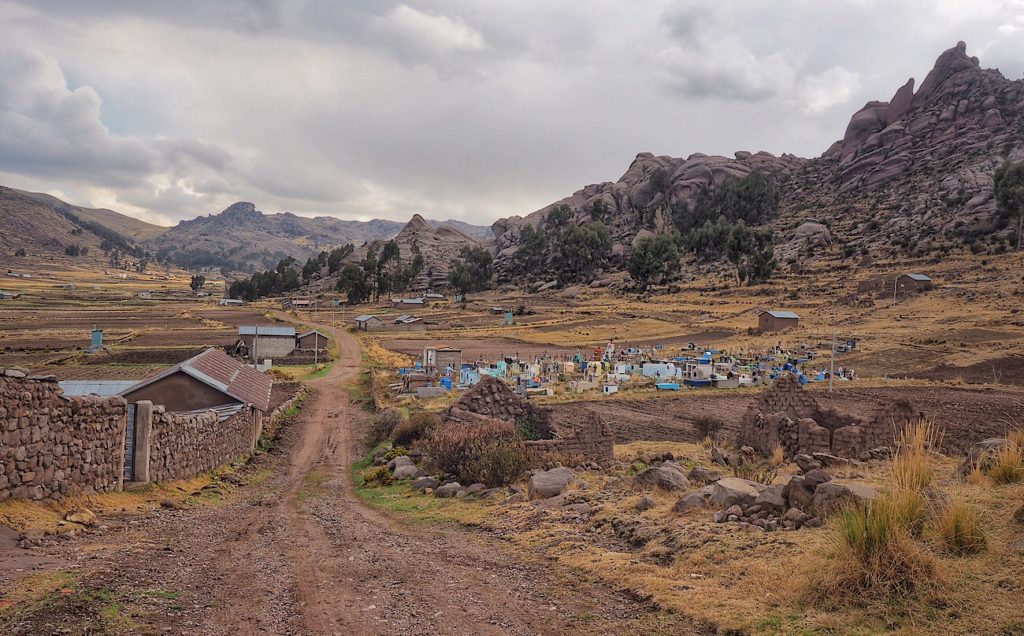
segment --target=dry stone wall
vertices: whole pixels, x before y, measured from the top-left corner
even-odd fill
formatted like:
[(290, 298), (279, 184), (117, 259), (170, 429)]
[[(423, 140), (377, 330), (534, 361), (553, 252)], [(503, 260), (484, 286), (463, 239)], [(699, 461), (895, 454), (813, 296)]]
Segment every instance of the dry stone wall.
[(216, 413), (209, 411), (197, 414), (169, 413), (161, 406), (154, 406), (153, 413), (150, 446), (149, 479), (155, 481), (186, 479), (249, 455), (254, 448), (257, 432), (252, 409), (246, 407), (228, 419), (220, 421)]
[(614, 446), (615, 436), (610, 426), (594, 413), (579, 425), (570, 430), (556, 428), (551, 439), (545, 439), (526, 442), (526, 446), (541, 452), (573, 456), (581, 456), (588, 459), (609, 460), (614, 457)]
[(125, 402), (123, 398), (78, 397), (66, 399), (53, 376), (29, 377), (21, 369), (0, 369), (0, 501), (10, 498), (39, 499), (58, 499), (70, 493), (89, 493), (115, 491), (121, 488), (124, 462), (124, 442), (126, 423)]
[(884, 404), (867, 418), (842, 412), (833, 407), (823, 407), (812, 394), (804, 390), (795, 375), (787, 374), (779, 377), (749, 408), (742, 418), (739, 442), (769, 454), (775, 446), (781, 446), (788, 459), (798, 454), (822, 452), (845, 457), (855, 457), (869, 450), (893, 444), (895, 433), (906, 424), (923, 418), (924, 414), (908, 400), (900, 399)]

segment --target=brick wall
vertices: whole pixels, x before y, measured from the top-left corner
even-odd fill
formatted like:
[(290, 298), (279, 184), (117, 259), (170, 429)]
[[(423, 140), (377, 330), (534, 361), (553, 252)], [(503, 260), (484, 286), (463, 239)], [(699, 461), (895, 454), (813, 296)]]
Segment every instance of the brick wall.
[(58, 499), (70, 493), (90, 493), (119, 490), (122, 484), (126, 419), (124, 398), (76, 397), (67, 400), (53, 377), (27, 377), (22, 370), (0, 368), (0, 495), (0, 501), (10, 498), (41, 499)]

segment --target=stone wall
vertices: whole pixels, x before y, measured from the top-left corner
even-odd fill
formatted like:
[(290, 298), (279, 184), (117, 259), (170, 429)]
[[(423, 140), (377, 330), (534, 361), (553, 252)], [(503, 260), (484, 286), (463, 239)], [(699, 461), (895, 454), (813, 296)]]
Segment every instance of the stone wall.
[(738, 442), (769, 454), (775, 446), (781, 446), (787, 458), (803, 453), (829, 453), (844, 457), (854, 457), (868, 450), (891, 445), (897, 432), (907, 424), (924, 418), (924, 414), (908, 400), (898, 399), (882, 405), (867, 417), (849, 414), (832, 407), (823, 407), (812, 394), (804, 390), (795, 375), (782, 375), (750, 405), (743, 417)]
[(615, 436), (608, 424), (604, 423), (600, 417), (595, 414), (570, 430), (556, 428), (551, 439), (545, 439), (525, 442), (527, 447), (541, 452), (575, 456), (582, 456), (588, 459), (609, 460), (614, 457), (614, 446)]
[(169, 413), (161, 406), (154, 406), (149, 444), (149, 480), (154, 481), (166, 481), (189, 478), (249, 455), (255, 446), (258, 436), (258, 423), (254, 418), (254, 411), (247, 407), (222, 422), (214, 411), (198, 413)]
[(0, 369), (0, 496), (1, 501), (9, 498), (42, 499), (59, 499), (67, 494), (116, 491), (122, 486), (126, 421), (124, 398), (77, 397), (65, 399), (54, 377), (27, 377), (23, 371), (15, 369)]

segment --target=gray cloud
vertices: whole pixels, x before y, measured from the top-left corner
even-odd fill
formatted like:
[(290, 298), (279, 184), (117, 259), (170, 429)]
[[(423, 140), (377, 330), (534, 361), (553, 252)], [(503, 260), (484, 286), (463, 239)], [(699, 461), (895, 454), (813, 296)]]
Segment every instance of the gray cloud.
[(680, 155), (755, 150), (816, 155), (842, 134), (850, 115), (868, 99), (886, 99), (912, 75), (921, 80), (941, 51), (963, 38), (982, 62), (1018, 79), (1024, 71), (1024, 7), (1019, 0), (883, 2), (879, 0), (782, 0), (771, 3), (715, 3), (680, 0), (615, 1), (471, 0), (250, 0), (127, 3), (113, 0), (0, 0), (0, 20), (6, 52), (0, 55), (0, 178), (5, 185), (60, 192), (77, 204), (99, 204), (165, 222), (218, 211), (238, 199), (252, 200), (263, 210), (405, 220), (413, 211), (489, 224), (497, 216), (527, 213), (592, 182), (616, 179), (638, 151)]

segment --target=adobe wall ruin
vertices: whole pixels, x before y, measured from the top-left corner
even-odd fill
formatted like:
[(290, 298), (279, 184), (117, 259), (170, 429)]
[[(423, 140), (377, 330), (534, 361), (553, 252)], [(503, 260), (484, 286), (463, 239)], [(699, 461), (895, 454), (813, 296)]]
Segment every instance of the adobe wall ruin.
[(843, 412), (833, 407), (822, 406), (815, 397), (801, 386), (796, 376), (787, 373), (777, 379), (747, 410), (742, 419), (738, 442), (769, 454), (775, 446), (781, 446), (789, 460), (797, 454), (821, 452), (844, 457), (854, 457), (867, 450), (892, 445), (896, 433), (908, 423), (923, 418), (924, 414), (908, 400), (894, 400), (879, 407), (870, 416), (864, 417)]
[(124, 441), (126, 425), (125, 402), (123, 398), (78, 397), (65, 399), (55, 377), (27, 377), (23, 370), (0, 368), (0, 500), (11, 498), (36, 499), (59, 499), (70, 493), (87, 493), (115, 491), (121, 489), (124, 461)]

